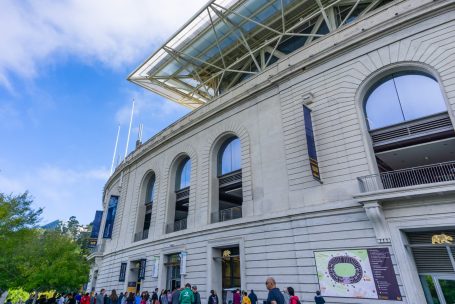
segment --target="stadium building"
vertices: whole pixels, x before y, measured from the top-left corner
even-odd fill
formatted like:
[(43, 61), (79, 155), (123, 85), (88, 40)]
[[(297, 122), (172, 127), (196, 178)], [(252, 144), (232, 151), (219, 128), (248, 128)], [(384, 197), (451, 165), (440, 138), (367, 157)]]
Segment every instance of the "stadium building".
[(455, 1), (446, 0), (212, 0), (128, 77), (131, 82), (194, 110), (136, 148), (116, 169), (105, 185), (97, 244), (89, 258), (92, 264), (89, 287), (94, 290), (139, 291), (178, 287), (187, 282), (197, 285), (204, 303), (213, 288), (227, 304), (232, 300), (232, 289), (255, 290), (260, 300), (266, 299), (265, 278), (274, 275), (280, 289), (291, 285), (304, 302), (312, 301), (316, 290), (320, 290), (328, 303), (455, 303)]

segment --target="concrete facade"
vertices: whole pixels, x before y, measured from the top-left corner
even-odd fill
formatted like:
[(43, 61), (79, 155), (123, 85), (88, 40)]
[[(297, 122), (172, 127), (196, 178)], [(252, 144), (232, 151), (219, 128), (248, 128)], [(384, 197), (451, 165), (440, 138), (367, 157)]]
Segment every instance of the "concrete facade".
[[(408, 70), (424, 71), (437, 79), (444, 95), (451, 122), (455, 126), (455, 5), (454, 1), (397, 0), (295, 52), (212, 102), (190, 113), (139, 147), (119, 166), (106, 184), (103, 205), (105, 211), (111, 194), (120, 196), (111, 239), (98, 239), (103, 249), (89, 256), (93, 263), (91, 288), (124, 291), (127, 283), (118, 281), (121, 263), (147, 258), (147, 267), (141, 290), (165, 287), (166, 271), (163, 262), (165, 255), (187, 251), (187, 272), (183, 280), (198, 285), (204, 303), (210, 289), (220, 290), (219, 273), (214, 257), (214, 249), (238, 244), (240, 251), (242, 289), (254, 289), (260, 299), (266, 299), (265, 278), (274, 275), (280, 288), (292, 285), (304, 301), (310, 301), (319, 288), (314, 255), (315, 251), (338, 250), (353, 248), (389, 248), (404, 303), (426, 303), (423, 291), (412, 255), (406, 248), (405, 230), (455, 228), (455, 181), (360, 193), (357, 177), (377, 173), (378, 169), (365, 120), (362, 104), (367, 90), (380, 78), (395, 71)], [(238, 219), (210, 224), (210, 215), (213, 209), (216, 159), (217, 148), (228, 133), (240, 137), (242, 156), (243, 217)], [(189, 156), (192, 162), (188, 222), (188, 229), (171, 233), (165, 232), (177, 160), (183, 155)], [(156, 174), (156, 187), (150, 231), (147, 239), (134, 242), (134, 235), (137, 231), (140, 206), (145, 189), (144, 179), (151, 170)], [(306, 103), (312, 110), (313, 126), (322, 183), (313, 179), (309, 164), (302, 107)], [(395, 301), (346, 298), (326, 298), (327, 303), (390, 303)], [(159, 258), (158, 278), (152, 275), (152, 261)]]

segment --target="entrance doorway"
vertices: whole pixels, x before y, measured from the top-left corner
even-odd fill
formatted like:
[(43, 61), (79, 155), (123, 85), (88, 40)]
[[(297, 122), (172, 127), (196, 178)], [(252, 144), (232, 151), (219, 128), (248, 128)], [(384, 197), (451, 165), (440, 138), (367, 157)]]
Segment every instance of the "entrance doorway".
[(221, 248), (221, 258), (222, 266), (221, 264), (222, 274), (222, 298), (223, 304), (232, 304), (234, 295), (237, 289), (241, 289), (240, 259), (239, 252), (239, 246), (235, 247)]
[(451, 304), (455, 303), (455, 244), (452, 243), (455, 238), (455, 230), (448, 230), (444, 231), (407, 232), (409, 247), (412, 252), (424, 293), (428, 304)]
[(167, 273), (166, 278), (166, 288), (172, 291), (176, 288), (180, 288), (181, 286), (180, 262), (180, 256), (177, 252), (176, 254), (167, 255), (166, 257), (167, 261), (165, 263)]

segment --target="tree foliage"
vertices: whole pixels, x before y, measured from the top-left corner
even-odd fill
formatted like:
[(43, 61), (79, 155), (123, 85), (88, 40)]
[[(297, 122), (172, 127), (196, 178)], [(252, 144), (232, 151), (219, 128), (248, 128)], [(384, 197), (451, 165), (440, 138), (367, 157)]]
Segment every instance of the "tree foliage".
[(0, 289), (5, 290), (11, 288), (22, 288), (27, 291), (40, 290), (51, 290), (70, 291), (79, 289), (81, 285), (88, 281), (89, 266), (79, 245), (72, 237), (58, 230), (50, 231), (36, 228), (42, 209), (33, 210), (32, 201), (27, 192), (18, 196), (7, 196), (0, 193)]

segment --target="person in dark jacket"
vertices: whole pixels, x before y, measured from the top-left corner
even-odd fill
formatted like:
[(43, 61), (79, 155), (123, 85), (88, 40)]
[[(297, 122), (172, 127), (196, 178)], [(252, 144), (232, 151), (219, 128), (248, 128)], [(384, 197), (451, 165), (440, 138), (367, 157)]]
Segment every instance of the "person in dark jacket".
[(192, 290), (194, 294), (194, 300), (193, 304), (201, 304), (201, 300), (199, 292), (197, 291), (197, 287), (198, 286), (194, 285), (192, 286)]
[(175, 304), (179, 304), (179, 302), (180, 290), (176, 288), (175, 287), (172, 293), (172, 302), (170, 303)]
[(247, 296), (250, 298), (251, 304), (257, 304), (258, 299), (255, 293), (254, 294), (254, 290), (251, 290), (250, 294)]
[(133, 292), (129, 292), (128, 296), (126, 300), (126, 303), (129, 304), (134, 304), (135, 302), (135, 293)]
[(280, 290), (276, 287), (276, 282), (274, 278), (272, 277), (268, 277), (266, 281), (266, 287), (269, 291), (267, 300), (267, 304), (288, 304), (286, 303), (285, 302), (284, 297)]
[(208, 301), (208, 304), (219, 304), (219, 300), (217, 295), (215, 291), (211, 289), (210, 294)]
[(321, 292), (318, 290), (317, 292), (316, 290), (316, 295), (314, 299), (316, 304), (324, 304), (325, 302), (324, 298), (321, 296)]

